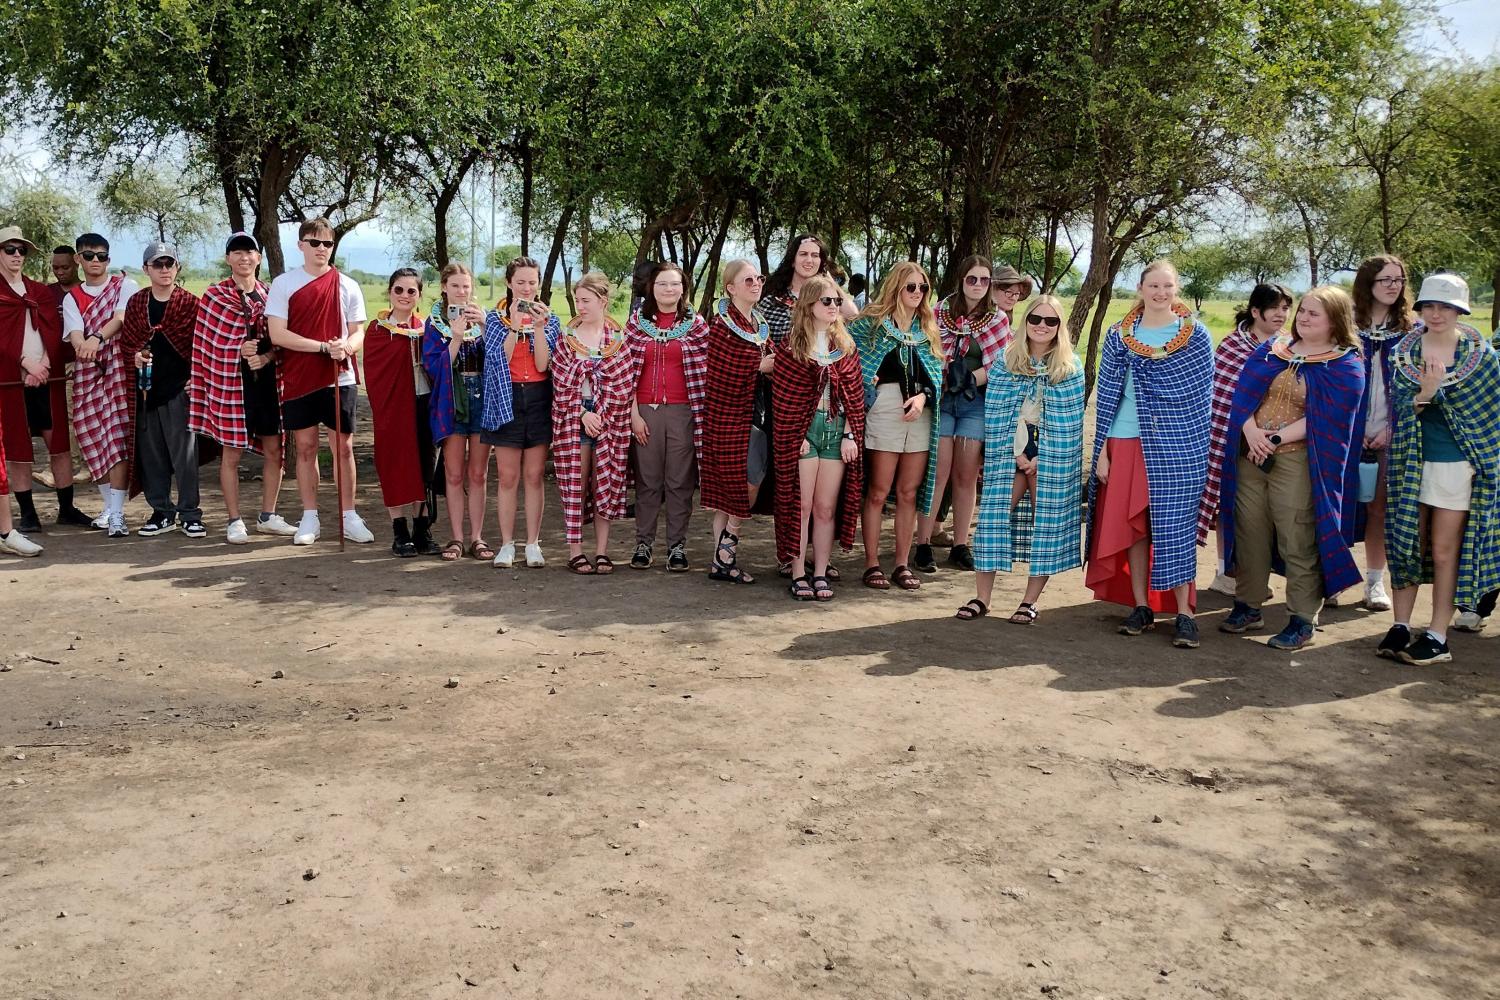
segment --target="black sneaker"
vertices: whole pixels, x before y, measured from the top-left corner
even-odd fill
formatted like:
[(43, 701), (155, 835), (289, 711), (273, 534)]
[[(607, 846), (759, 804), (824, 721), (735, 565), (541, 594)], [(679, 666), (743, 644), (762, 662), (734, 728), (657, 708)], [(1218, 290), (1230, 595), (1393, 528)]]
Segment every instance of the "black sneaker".
[(680, 541), (669, 546), (668, 568), (670, 572), (683, 572), (689, 570), (689, 562), (685, 553), (685, 542)]
[(1137, 636), (1146, 631), (1154, 630), (1155, 626), (1153, 613), (1148, 606), (1137, 606), (1121, 623), (1118, 628), (1119, 634), (1130, 636)]
[(975, 567), (971, 549), (967, 544), (956, 544), (952, 546), (947, 562), (967, 571), (973, 571)]
[(171, 532), (178, 527), (171, 513), (154, 513), (150, 519), (137, 530), (137, 534), (144, 537), (152, 537)]
[(1402, 652), (1412, 643), (1410, 630), (1408, 626), (1396, 624), (1392, 626), (1376, 648), (1377, 655), (1383, 658), (1400, 661)]
[(206, 536), (206, 528), (202, 521), (194, 519), (183, 523), (182, 528), (183, 532), (187, 537), (194, 538), (202, 538)]
[(912, 564), (919, 571), (925, 573), (937, 573), (937, 568), (931, 544), (917, 543)]
[(94, 521), (75, 506), (64, 510), (60, 510), (56, 521), (56, 525), (89, 529), (94, 528)]
[(653, 565), (652, 545), (644, 542), (638, 542), (630, 562), (632, 568), (645, 570)]
[(15, 528), (25, 534), (31, 534), (40, 533), (42, 529), (41, 523), (39, 517), (34, 513), (21, 515), (15, 522)]
[(1175, 621), (1175, 628), (1172, 643), (1174, 647), (1188, 649), (1197, 649), (1200, 645), (1200, 636), (1197, 624), (1192, 616), (1184, 614), (1177, 614)]
[(1399, 653), (1400, 661), (1410, 665), (1425, 666), (1440, 663), (1452, 662), (1452, 656), (1446, 642), (1439, 640), (1430, 633), (1424, 630), (1423, 634), (1407, 647)]
[(1242, 634), (1247, 631), (1263, 629), (1264, 621), (1260, 610), (1236, 600), (1230, 613), (1219, 626), (1219, 631), (1231, 634)]

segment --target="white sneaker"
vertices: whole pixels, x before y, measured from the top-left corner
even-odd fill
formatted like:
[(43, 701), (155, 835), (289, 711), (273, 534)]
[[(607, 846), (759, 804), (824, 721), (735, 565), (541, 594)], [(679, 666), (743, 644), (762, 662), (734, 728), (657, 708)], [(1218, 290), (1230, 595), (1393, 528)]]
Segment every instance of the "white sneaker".
[(97, 530), (107, 530), (109, 526), (110, 515), (107, 509), (90, 522), (90, 528)]
[(8, 536), (0, 536), (0, 552), (5, 552), (24, 557), (34, 557), (39, 555), (44, 551), (42, 546), (30, 540), (18, 530), (12, 530)]
[(249, 535), (243, 519), (237, 518), (229, 523), (226, 528), (226, 543), (236, 545), (247, 544), (249, 540)]
[(541, 568), (545, 566), (545, 561), (540, 544), (535, 542), (526, 543), (525, 550), (526, 565), (530, 568)]
[(1486, 619), (1480, 617), (1477, 611), (1470, 611), (1466, 610), (1460, 612), (1452, 626), (1456, 630), (1472, 633), (1479, 633), (1484, 630)]
[(310, 545), (317, 541), (320, 535), (320, 521), (318, 515), (314, 512), (306, 512), (295, 530), (292, 543), (299, 546)]
[(271, 517), (264, 521), (257, 520), (255, 527), (256, 532), (282, 536), (295, 536), (298, 529), (287, 522), (281, 515), (273, 513)]
[(361, 544), (365, 544), (374, 542), (374, 536), (360, 516), (354, 512), (346, 512), (343, 516), (343, 533), (346, 541)]
[(509, 569), (513, 568), (515, 559), (515, 546), (513, 542), (502, 544), (493, 560), (492, 565), (497, 568)]
[(1236, 593), (1235, 579), (1223, 573), (1219, 573), (1215, 577), (1207, 589), (1227, 596), (1234, 597)]
[(107, 528), (107, 536), (110, 538), (121, 538), (130, 536), (126, 525), (123, 512), (117, 513), (111, 512), (108, 517)]
[(1391, 601), (1383, 585), (1383, 580), (1377, 580), (1372, 583), (1366, 583), (1364, 594), (1364, 606), (1370, 611), (1389, 611), (1392, 606)]

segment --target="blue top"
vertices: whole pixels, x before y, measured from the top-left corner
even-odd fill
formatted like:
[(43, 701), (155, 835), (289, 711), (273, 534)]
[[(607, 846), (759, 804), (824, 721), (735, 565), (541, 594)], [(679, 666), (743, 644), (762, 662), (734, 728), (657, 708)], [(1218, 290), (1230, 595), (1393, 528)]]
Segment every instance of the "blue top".
[(1435, 402), (1423, 408), (1419, 415), (1422, 443), (1422, 458), (1424, 462), (1467, 462), (1467, 458), (1457, 443), (1440, 405)]
[[(1111, 438), (1140, 438), (1140, 430), (1132, 373), (1127, 367), (1125, 375), (1123, 398), (1107, 436)], [(1136, 339), (1152, 347), (1164, 347), (1180, 330), (1179, 322), (1174, 318), (1173, 322), (1165, 326), (1149, 328), (1142, 325), (1135, 330), (1134, 335)]]

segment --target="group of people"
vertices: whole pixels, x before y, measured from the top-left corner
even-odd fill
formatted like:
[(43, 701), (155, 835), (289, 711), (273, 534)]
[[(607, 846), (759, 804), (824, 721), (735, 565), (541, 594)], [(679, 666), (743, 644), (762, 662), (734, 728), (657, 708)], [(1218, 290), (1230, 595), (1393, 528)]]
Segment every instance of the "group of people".
[[(633, 569), (652, 568), (663, 519), (667, 570), (686, 571), (695, 492), (713, 513), (712, 581), (755, 583), (739, 556), (741, 524), (756, 513), (774, 513), (777, 566), (795, 600), (831, 601), (840, 575), (830, 558), (862, 533), (865, 587), (918, 590), (951, 501), (950, 564), (975, 573), (976, 593), (956, 614), (967, 621), (989, 614), (996, 574), (1026, 562), (1029, 580), (1011, 623), (1034, 625), (1048, 577), (1083, 566), (1094, 597), (1130, 608), (1118, 631), (1132, 637), (1155, 628), (1157, 612), (1174, 613), (1172, 644), (1196, 648), (1196, 548), (1216, 536), (1220, 572), (1211, 586), (1235, 597), (1221, 631), (1261, 630), (1272, 569), (1286, 574), (1288, 623), (1268, 644), (1294, 650), (1311, 641), (1322, 606), (1362, 582), (1366, 607), (1395, 613), (1379, 653), (1417, 665), (1449, 660), (1448, 625), (1479, 630), (1500, 588), (1500, 359), (1470, 325), (1467, 285), (1452, 273), (1428, 275), (1413, 306), (1402, 261), (1377, 256), (1357, 271), (1353, 294), (1325, 285), (1295, 300), (1281, 285), (1261, 284), (1219, 347), (1179, 296), (1176, 268), (1161, 260), (1143, 270), (1135, 304), (1102, 341), (1089, 472), (1084, 476), (1085, 375), (1066, 328), (1064, 304), (1016, 271), (975, 255), (958, 263), (954, 292), (937, 301), (929, 275), (913, 261), (893, 266), (864, 305), (831, 276), (831, 252), (815, 234), (797, 234), (770, 276), (745, 259), (722, 268), (722, 296), (706, 317), (692, 310), (688, 275), (670, 261), (653, 265), (623, 326), (608, 315), (613, 288), (599, 272), (580, 278), (566, 325), (542, 301), (539, 263), (519, 256), (506, 267), (504, 299), (486, 310), (467, 266), (449, 263), (429, 311), (420, 272), (402, 267), (387, 282), (388, 304), (369, 319), (359, 285), (332, 266), (333, 229), (321, 218), (299, 228), (302, 265), (263, 284), (256, 239), (236, 232), (224, 248), (230, 276), (196, 297), (179, 286), (177, 248), (152, 242), (143, 256), (148, 288), (109, 271), (109, 242), (92, 233), (53, 253), (57, 284), (43, 285), (21, 274), (33, 246), (15, 226), (0, 234), (0, 426), (21, 518), (0, 504), (0, 550), (36, 556), (31, 438), (46, 442), (62, 523), (125, 536), (124, 500), (144, 490), (152, 514), (136, 533), (204, 536), (197, 466), (219, 455), (228, 543), (246, 544), (252, 529), (309, 545), (319, 540), (319, 449), (327, 429), (342, 540), (369, 544), (375, 537), (357, 511), (353, 440), (360, 355), (373, 424), (374, 462), (396, 554), (543, 567), (544, 471), (550, 455), (561, 499), (568, 570), (581, 575), (612, 574), (611, 525), (634, 514)], [(74, 505), (70, 426), (105, 507), (93, 520)], [(293, 440), (302, 513), (294, 525), (277, 514), (284, 437)], [(247, 451), (262, 456), (261, 508), (249, 527), (241, 512), (239, 466)], [(499, 547), (485, 540), (491, 459), (498, 471)], [(1433, 619), (1418, 633), (1410, 623), (1418, 585), (1432, 585)], [(894, 513), (893, 565), (888, 575), (879, 558), (887, 509)], [(447, 540), (437, 544), (439, 494), (446, 500)], [(1364, 539), (1364, 571), (1350, 550)]]

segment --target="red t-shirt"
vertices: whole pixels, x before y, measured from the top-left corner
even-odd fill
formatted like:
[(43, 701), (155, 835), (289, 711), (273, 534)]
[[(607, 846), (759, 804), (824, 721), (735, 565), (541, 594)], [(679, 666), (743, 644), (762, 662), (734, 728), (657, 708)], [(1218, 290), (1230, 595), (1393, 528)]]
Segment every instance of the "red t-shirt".
[[(640, 379), (637, 388), (637, 402), (643, 404), (675, 404), (684, 405), (690, 402), (683, 363), (683, 349), (680, 339), (664, 343), (654, 341), (647, 345)], [(657, 329), (667, 330), (676, 324), (677, 316), (669, 313), (656, 315)]]

